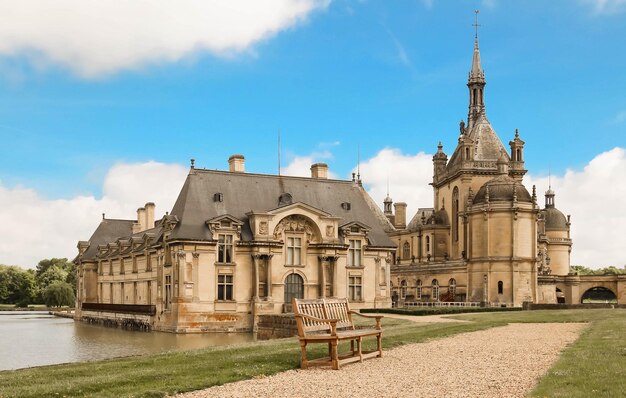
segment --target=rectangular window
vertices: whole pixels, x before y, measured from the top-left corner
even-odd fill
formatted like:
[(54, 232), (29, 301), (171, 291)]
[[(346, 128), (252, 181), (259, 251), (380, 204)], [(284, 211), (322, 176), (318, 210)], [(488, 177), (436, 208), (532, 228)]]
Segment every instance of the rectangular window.
[(123, 258), (120, 258), (120, 274), (124, 274), (125, 272), (125, 263)]
[(172, 279), (171, 275), (166, 275), (165, 278), (165, 287), (164, 285), (165, 291), (165, 309), (169, 309), (171, 305), (172, 295)]
[(146, 259), (146, 271), (151, 271), (152, 269), (152, 256), (149, 254), (147, 254), (145, 255)]
[(233, 275), (229, 274), (218, 274), (218, 300), (223, 301), (233, 301)]
[(362, 276), (349, 276), (349, 299), (353, 301), (362, 301)]
[(362, 244), (361, 240), (349, 240), (348, 261), (348, 266), (352, 266), (357, 267), (361, 266)]
[(138, 257), (134, 256), (132, 258), (132, 271), (133, 273), (137, 273), (138, 271), (138, 263), (137, 258)]
[(109, 275), (113, 275), (113, 269), (112, 260), (109, 259), (108, 261), (109, 271)]
[(301, 265), (301, 238), (289, 237), (287, 240), (287, 260), (286, 265)]
[(218, 234), (218, 263), (233, 263), (233, 235)]

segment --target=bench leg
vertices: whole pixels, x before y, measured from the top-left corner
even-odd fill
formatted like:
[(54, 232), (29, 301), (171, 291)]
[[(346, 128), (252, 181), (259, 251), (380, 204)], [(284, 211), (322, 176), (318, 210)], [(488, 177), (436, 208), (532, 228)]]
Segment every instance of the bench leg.
[(377, 335), (377, 347), (378, 353), (379, 351), (378, 357), (382, 357), (383, 353), (382, 352), (382, 333), (381, 333)]
[(333, 340), (332, 342), (331, 340), (331, 359), (332, 369), (337, 370), (339, 369), (338, 350), (338, 342), (337, 340)]
[(308, 368), (308, 364), (306, 346), (307, 345), (306, 341), (300, 341), (301, 355), (301, 367), (302, 369), (306, 369)]
[(350, 340), (351, 350), (352, 355), (354, 356), (356, 352), (355, 353), (354, 343), (355, 341), (354, 340)]
[(357, 343), (358, 355), (361, 363), (362, 361), (363, 363), (362, 345), (362, 337), (360, 337), (357, 339)]

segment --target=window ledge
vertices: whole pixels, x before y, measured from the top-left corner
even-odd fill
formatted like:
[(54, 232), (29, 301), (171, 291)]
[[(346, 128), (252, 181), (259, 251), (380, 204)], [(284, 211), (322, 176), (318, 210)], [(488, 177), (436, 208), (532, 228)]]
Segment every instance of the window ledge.
[(363, 265), (358, 266), (346, 265), (345, 269), (365, 269), (365, 266)]
[(232, 262), (225, 263), (221, 262), (215, 262), (215, 265), (218, 266), (236, 266), (236, 263)]
[(285, 264), (284, 267), (297, 268), (306, 268), (306, 265), (304, 264), (297, 265), (289, 264)]

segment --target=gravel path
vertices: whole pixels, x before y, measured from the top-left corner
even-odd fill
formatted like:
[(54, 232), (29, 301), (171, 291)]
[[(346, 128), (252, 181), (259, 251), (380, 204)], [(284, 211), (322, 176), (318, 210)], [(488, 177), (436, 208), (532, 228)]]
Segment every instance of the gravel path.
[(327, 369), (291, 370), (268, 377), (237, 382), (180, 395), (185, 398), (216, 397), (350, 397), (367, 396), (423, 397), (524, 397), (557, 359), (564, 348), (577, 339), (585, 324), (561, 323), (545, 324), (514, 324), (471, 333), (466, 333), (427, 342), (407, 345), (384, 351), (383, 357), (344, 366), (338, 372)]

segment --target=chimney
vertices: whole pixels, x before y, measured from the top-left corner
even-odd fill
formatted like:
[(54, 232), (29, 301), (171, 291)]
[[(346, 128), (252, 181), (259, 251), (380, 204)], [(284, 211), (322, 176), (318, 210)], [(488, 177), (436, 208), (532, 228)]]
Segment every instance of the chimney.
[(144, 217), (145, 217), (145, 221), (143, 226), (145, 230), (149, 229), (154, 228), (155, 224), (155, 205), (153, 202), (149, 202), (144, 205), (145, 210)]
[(394, 204), (395, 215), (394, 222), (394, 226), (399, 229), (403, 229), (406, 228), (406, 212), (407, 204), (403, 202), (398, 202)]
[(238, 172), (243, 173), (244, 171), (245, 159), (243, 155), (237, 154), (233, 154), (235, 155), (230, 156), (228, 160), (229, 166), (229, 171), (232, 172)]
[(133, 225), (133, 232), (135, 233), (140, 232), (145, 230), (145, 212), (146, 214), (145, 208), (142, 207), (137, 209), (137, 220), (136, 224)]
[(325, 163), (317, 163), (312, 165), (310, 169), (311, 171), (311, 178), (326, 179), (328, 178), (328, 165)]

